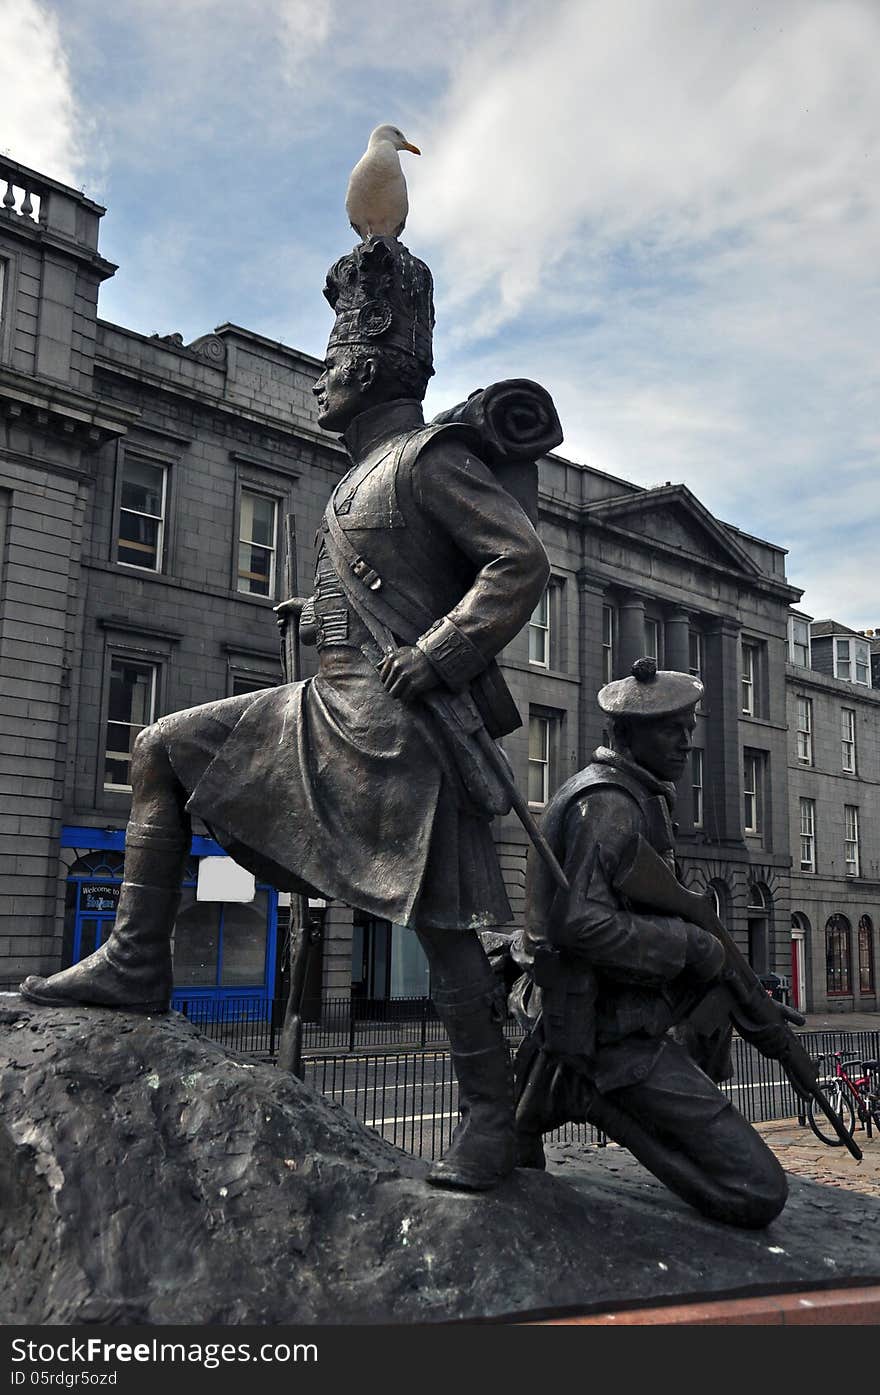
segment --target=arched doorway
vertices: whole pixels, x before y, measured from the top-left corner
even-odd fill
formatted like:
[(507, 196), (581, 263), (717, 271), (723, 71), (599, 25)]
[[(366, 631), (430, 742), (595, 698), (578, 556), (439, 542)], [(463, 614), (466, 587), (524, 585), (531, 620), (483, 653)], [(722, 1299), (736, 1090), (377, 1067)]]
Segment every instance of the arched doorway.
[(772, 915), (772, 899), (768, 889), (763, 883), (755, 882), (749, 884), (747, 912), (748, 946), (748, 961), (757, 975), (770, 973), (770, 952), (769, 933)]
[(792, 1006), (801, 1011), (806, 1011), (806, 967), (807, 937), (810, 931), (809, 921), (803, 913), (793, 912), (791, 916), (791, 984)]

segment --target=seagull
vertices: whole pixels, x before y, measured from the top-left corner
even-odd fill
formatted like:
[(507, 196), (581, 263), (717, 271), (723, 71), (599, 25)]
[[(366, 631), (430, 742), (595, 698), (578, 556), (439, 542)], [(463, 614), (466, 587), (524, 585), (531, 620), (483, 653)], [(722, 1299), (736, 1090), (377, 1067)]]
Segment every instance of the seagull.
[(397, 151), (406, 150), (417, 155), (422, 152), (407, 140), (396, 126), (384, 124), (374, 129), (370, 136), (367, 149), (352, 171), (346, 195), (346, 210), (352, 227), (363, 240), (374, 235), (398, 237), (405, 225), (408, 211), (407, 187)]

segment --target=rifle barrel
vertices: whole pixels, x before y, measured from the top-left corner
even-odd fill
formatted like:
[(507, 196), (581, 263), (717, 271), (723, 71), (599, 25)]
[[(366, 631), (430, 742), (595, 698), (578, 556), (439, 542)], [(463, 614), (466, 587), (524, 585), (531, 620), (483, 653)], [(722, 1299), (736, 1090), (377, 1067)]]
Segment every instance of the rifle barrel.
[(863, 1158), (862, 1150), (848, 1132), (840, 1115), (836, 1114), (820, 1087), (816, 1083), (810, 1092), (813, 1099), (820, 1107), (842, 1142), (857, 1162), (861, 1162)]

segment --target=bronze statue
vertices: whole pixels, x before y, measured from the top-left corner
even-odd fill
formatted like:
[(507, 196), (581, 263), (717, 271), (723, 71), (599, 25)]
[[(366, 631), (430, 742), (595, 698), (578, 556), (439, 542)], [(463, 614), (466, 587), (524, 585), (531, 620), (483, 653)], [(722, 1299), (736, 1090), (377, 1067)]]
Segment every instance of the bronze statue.
[[(323, 372), (314, 385), (322, 428), (341, 434), (353, 464), (328, 503), (319, 540), (315, 592), (302, 615), (301, 636), (318, 645), (318, 676), (165, 716), (139, 734), (132, 763), (132, 802), (118, 915), (109, 941), (87, 959), (49, 978), (31, 977), (22, 985), (23, 996), (42, 1004), (86, 1003), (151, 1011), (167, 1010), (173, 977), (169, 944), (194, 812), (235, 860), (278, 888), (333, 897), (415, 930), (430, 962), (433, 999), (450, 1036), (463, 1116), (448, 1152), (429, 1174), (434, 1184), (478, 1190), (496, 1185), (515, 1165), (512, 1078), (502, 1028), (503, 1006), (477, 932), (510, 921), (511, 913), (491, 833), (491, 817), (511, 805), (510, 779), (494, 742), (521, 722), (493, 658), (527, 622), (548, 580), (547, 556), (522, 505), (485, 461), (487, 433), (467, 424), (481, 405), (460, 410), (463, 419), (424, 425), (421, 406), (432, 368), (433, 303), (430, 270), (393, 237), (370, 237), (330, 269), (325, 293), (336, 314)], [(552, 405), (554, 427), (544, 449), (561, 439)]]
[[(513, 990), (521, 1014), (534, 1026), (517, 1056), (517, 1124), (519, 1165), (544, 1167), (542, 1134), (568, 1121), (590, 1122), (626, 1148), (671, 1189), (709, 1217), (743, 1227), (764, 1227), (783, 1209), (787, 1194), (786, 1177), (772, 1152), (714, 1082), (726, 1075), (732, 1001), (749, 998), (733, 981), (729, 954), (714, 934), (670, 907), (677, 901), (703, 902), (679, 886), (674, 875), (673, 824), (675, 785), (686, 766), (702, 685), (690, 675), (658, 670), (653, 660), (641, 659), (628, 678), (607, 684), (598, 695), (599, 706), (611, 717), (611, 748), (598, 748), (592, 763), (562, 786), (544, 811), (543, 831), (564, 868), (570, 889), (561, 891), (542, 863), (530, 857), (525, 926), (513, 954), (526, 971)], [(772, 1005), (760, 1022), (736, 1007), (738, 1028), (765, 1053), (786, 1062), (795, 1040)], [(666, 878), (682, 895), (669, 898)], [(700, 1068), (695, 1053), (714, 1076)]]

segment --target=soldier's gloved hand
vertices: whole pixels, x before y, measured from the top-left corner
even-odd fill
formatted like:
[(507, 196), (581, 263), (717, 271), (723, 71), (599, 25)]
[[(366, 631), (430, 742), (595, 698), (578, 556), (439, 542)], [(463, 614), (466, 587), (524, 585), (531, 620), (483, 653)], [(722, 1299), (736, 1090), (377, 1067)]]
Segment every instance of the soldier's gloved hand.
[(314, 598), (291, 597), (273, 607), (281, 640), (285, 639), (288, 627), (292, 619), (298, 621), (297, 637), (301, 645), (314, 646), (317, 638), (317, 622), (314, 610)]
[(719, 978), (724, 968), (726, 957), (724, 947), (717, 938), (708, 932), (694, 925), (688, 925), (688, 938), (685, 961), (685, 969), (693, 979), (700, 983), (710, 983)]
[(425, 654), (417, 646), (402, 646), (382, 660), (378, 668), (379, 675), (384, 686), (391, 696), (402, 701), (414, 701), (420, 694), (437, 685), (439, 677)]
[(773, 1059), (784, 1060), (790, 1050), (791, 1034), (788, 1028), (781, 1024), (771, 1024), (749, 1028), (744, 1021), (735, 1019), (738, 1034), (752, 1045), (764, 1056)]

